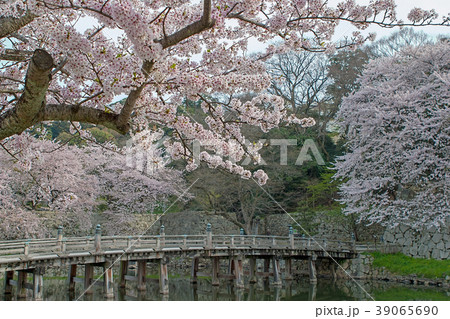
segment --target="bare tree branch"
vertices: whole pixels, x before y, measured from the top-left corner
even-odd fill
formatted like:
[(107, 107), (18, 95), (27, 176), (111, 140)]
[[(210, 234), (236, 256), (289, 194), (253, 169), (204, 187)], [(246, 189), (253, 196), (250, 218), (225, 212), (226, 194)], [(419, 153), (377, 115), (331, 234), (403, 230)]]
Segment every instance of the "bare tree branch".
[(11, 61), (20, 62), (28, 60), (33, 54), (33, 51), (20, 50), (10, 49), (5, 49), (4, 53), (0, 54), (0, 60)]
[(211, 0), (203, 0), (203, 14), (201, 19), (183, 28), (168, 36), (154, 42), (160, 43), (164, 49), (172, 46), (194, 35), (211, 28), (215, 25), (215, 21), (211, 17), (211, 7), (212, 5)]

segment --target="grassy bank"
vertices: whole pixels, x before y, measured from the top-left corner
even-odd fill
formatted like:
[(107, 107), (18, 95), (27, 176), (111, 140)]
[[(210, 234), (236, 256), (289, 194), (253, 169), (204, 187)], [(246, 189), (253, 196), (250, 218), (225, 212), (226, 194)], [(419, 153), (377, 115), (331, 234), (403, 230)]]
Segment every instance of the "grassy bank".
[(417, 275), (418, 277), (431, 278), (441, 278), (450, 274), (450, 260), (440, 260), (416, 258), (407, 256), (400, 253), (394, 254), (385, 254), (377, 252), (370, 253), (370, 255), (374, 257), (373, 266), (379, 268), (383, 267), (392, 273), (400, 275)]

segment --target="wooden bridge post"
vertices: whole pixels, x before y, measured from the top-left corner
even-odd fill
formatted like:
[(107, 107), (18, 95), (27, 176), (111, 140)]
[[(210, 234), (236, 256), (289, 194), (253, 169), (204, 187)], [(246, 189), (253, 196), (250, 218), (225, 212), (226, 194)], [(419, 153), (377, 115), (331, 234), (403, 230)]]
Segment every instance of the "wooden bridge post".
[(26, 298), (27, 294), (26, 292), (27, 276), (27, 271), (23, 270), (19, 270), (18, 273), (17, 292), (17, 294), (18, 298), (22, 298), (20, 299)]
[(194, 257), (192, 260), (191, 269), (191, 273), (190, 282), (193, 283), (197, 283), (197, 275), (199, 263), (199, 259), (198, 257)]
[(64, 238), (62, 241), (61, 248), (61, 252), (66, 252), (67, 244), (67, 239)]
[(27, 259), (29, 255), (29, 241), (27, 241), (24, 245), (24, 255)]
[(114, 298), (114, 291), (113, 272), (112, 265), (110, 262), (107, 262), (103, 263), (103, 275), (104, 287), (104, 291), (106, 298), (110, 299)]
[(138, 281), (137, 286), (137, 290), (140, 291), (146, 291), (146, 267), (147, 261), (145, 260), (141, 260), (137, 262), (138, 269), (137, 270), (137, 279)]
[(316, 266), (315, 261), (317, 260), (317, 256), (313, 255), (314, 256), (309, 257), (308, 261), (309, 267), (309, 269), (310, 283), (316, 283), (317, 281)]
[(292, 259), (290, 258), (286, 258), (285, 261), (285, 280), (293, 280), (292, 269)]
[(63, 226), (59, 226), (57, 232), (57, 251), (61, 251), (63, 250), (62, 248), (63, 242), (62, 244), (63, 238)]
[(332, 261), (330, 258), (330, 267), (331, 277), (333, 281), (336, 281), (337, 279), (336, 268), (336, 264), (333, 259)]
[(85, 271), (84, 286), (85, 294), (91, 294), (93, 293), (93, 289), (92, 286), (91, 286), (94, 274), (94, 266), (91, 264), (86, 264), (85, 267)]
[(281, 278), (279, 261), (277, 257), (275, 255), (272, 259), (272, 261), (273, 275), (274, 279), (272, 284), (275, 286), (282, 286), (282, 282)]
[(126, 281), (125, 276), (127, 275), (128, 271), (128, 261), (121, 261), (120, 263), (119, 280), (119, 288), (126, 288)]
[(44, 281), (43, 276), (43, 269), (39, 268), (37, 268), (33, 270), (33, 300), (39, 301), (43, 300), (43, 285)]
[(212, 286), (219, 286), (220, 282), (219, 278), (220, 266), (220, 258), (218, 257), (213, 257), (212, 260)]
[(160, 294), (167, 295), (169, 294), (169, 284), (168, 277), (167, 262), (166, 257), (164, 257), (159, 260), (159, 282)]
[(183, 238), (183, 247), (182, 245), (183, 249), (187, 249), (187, 235), (184, 235)]
[(256, 271), (257, 273), (256, 264), (256, 258), (253, 257), (249, 259), (250, 269), (250, 275), (249, 282), (251, 283), (255, 283), (257, 282)]
[(289, 236), (290, 248), (293, 249), (295, 248), (294, 235), (293, 228), (290, 224), (289, 229)]
[(264, 259), (264, 263), (263, 272), (265, 273), (269, 273), (270, 271), (270, 259), (266, 258)]
[(10, 281), (14, 279), (14, 271), (6, 271), (5, 275), (4, 286), (4, 294), (7, 295), (11, 295), (12, 293), (13, 286)]
[(101, 251), (101, 227), (99, 223), (96, 227), (95, 231), (94, 244), (95, 252), (98, 253)]
[(234, 258), (234, 265), (235, 283), (235, 287), (239, 289), (244, 288), (244, 279), (243, 266), (242, 259), (240, 258)]
[(131, 250), (132, 246), (132, 237), (130, 236), (128, 236), (127, 241), (127, 247), (126, 252), (129, 252)]
[(235, 272), (235, 265), (234, 260), (231, 256), (228, 261), (228, 279), (229, 281), (233, 281), (234, 280)]
[(160, 248), (163, 248), (165, 245), (165, 226), (163, 225), (161, 225), (160, 230)]
[(290, 299), (291, 297), (292, 299), (292, 288), (293, 282), (291, 281), (286, 281), (285, 290), (285, 297)]
[(309, 301), (314, 301), (316, 300), (317, 290), (317, 283), (311, 283), (309, 287), (308, 298)]
[(208, 223), (206, 229), (206, 239), (205, 248), (208, 249), (212, 249), (212, 234), (211, 225), (212, 224)]
[(69, 266), (68, 281), (69, 287), (69, 291), (71, 292), (75, 291), (75, 287), (76, 281), (75, 283), (75, 278), (77, 274), (77, 264), (72, 264)]
[(241, 235), (240, 240), (240, 244), (243, 245), (244, 245), (245, 241), (245, 236), (244, 238), (245, 233), (243, 228), (240, 228), (240, 237)]

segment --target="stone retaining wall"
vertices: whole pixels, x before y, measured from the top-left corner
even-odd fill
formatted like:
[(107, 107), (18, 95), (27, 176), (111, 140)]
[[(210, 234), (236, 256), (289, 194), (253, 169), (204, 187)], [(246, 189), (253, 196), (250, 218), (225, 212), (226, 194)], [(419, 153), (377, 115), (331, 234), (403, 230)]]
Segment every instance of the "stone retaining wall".
[(439, 230), (434, 227), (430, 229), (419, 230), (414, 230), (402, 225), (392, 229), (387, 229), (384, 234), (384, 239), (386, 243), (396, 245), (400, 247), (402, 252), (406, 255), (414, 257), (440, 259), (448, 259), (450, 256), (450, 234), (449, 227), (443, 227)]
[[(323, 238), (330, 240), (339, 240), (344, 241), (352, 239), (351, 235), (355, 230), (348, 225), (343, 226), (343, 220), (336, 220), (336, 216), (331, 215), (327, 212), (318, 212), (313, 222), (316, 226), (311, 231), (311, 233), (314, 237)], [(283, 236), (288, 236), (288, 226), (291, 225), (301, 233), (301, 228), (297, 225), (296, 221), (301, 224), (302, 217), (297, 213), (292, 213), (288, 215), (286, 214), (269, 215), (261, 221), (260, 232), (272, 235)], [(358, 241), (371, 242), (375, 239), (379, 240), (385, 229), (379, 225), (365, 226), (361, 224), (355, 226), (359, 236)]]
[(159, 233), (160, 226), (164, 225), (166, 235), (200, 235), (206, 233), (206, 227), (209, 222), (212, 226), (212, 230), (213, 234), (239, 234), (240, 231), (238, 226), (233, 223), (222, 216), (213, 212), (197, 211), (198, 212), (186, 211), (188, 212), (168, 213), (161, 217), (155, 225), (151, 227), (148, 233), (154, 235)]

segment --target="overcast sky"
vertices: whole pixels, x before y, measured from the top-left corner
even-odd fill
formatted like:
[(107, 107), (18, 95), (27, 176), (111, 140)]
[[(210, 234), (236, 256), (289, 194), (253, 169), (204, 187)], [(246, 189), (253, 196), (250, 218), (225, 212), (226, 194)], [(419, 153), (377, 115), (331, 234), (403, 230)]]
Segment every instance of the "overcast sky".
[[(407, 22), (407, 15), (415, 6), (426, 10), (435, 9), (439, 16), (439, 22), (443, 16), (449, 15), (450, 9), (450, 0), (396, 0), (397, 8), (397, 17)], [(450, 27), (438, 26), (427, 26), (425, 27), (417, 27), (416, 30), (421, 30), (432, 35), (445, 34), (450, 34)], [(338, 39), (346, 35), (351, 35), (352, 31), (355, 30), (350, 24), (341, 23), (336, 30), (335, 34), (335, 38)], [(377, 39), (396, 31), (399, 28), (387, 29), (378, 27), (374, 25), (365, 30), (365, 32), (375, 32), (377, 35)], [(329, 0), (330, 6), (334, 6), (343, 0)], [(356, 3), (361, 4), (368, 4), (370, 0), (356, 0)]]

